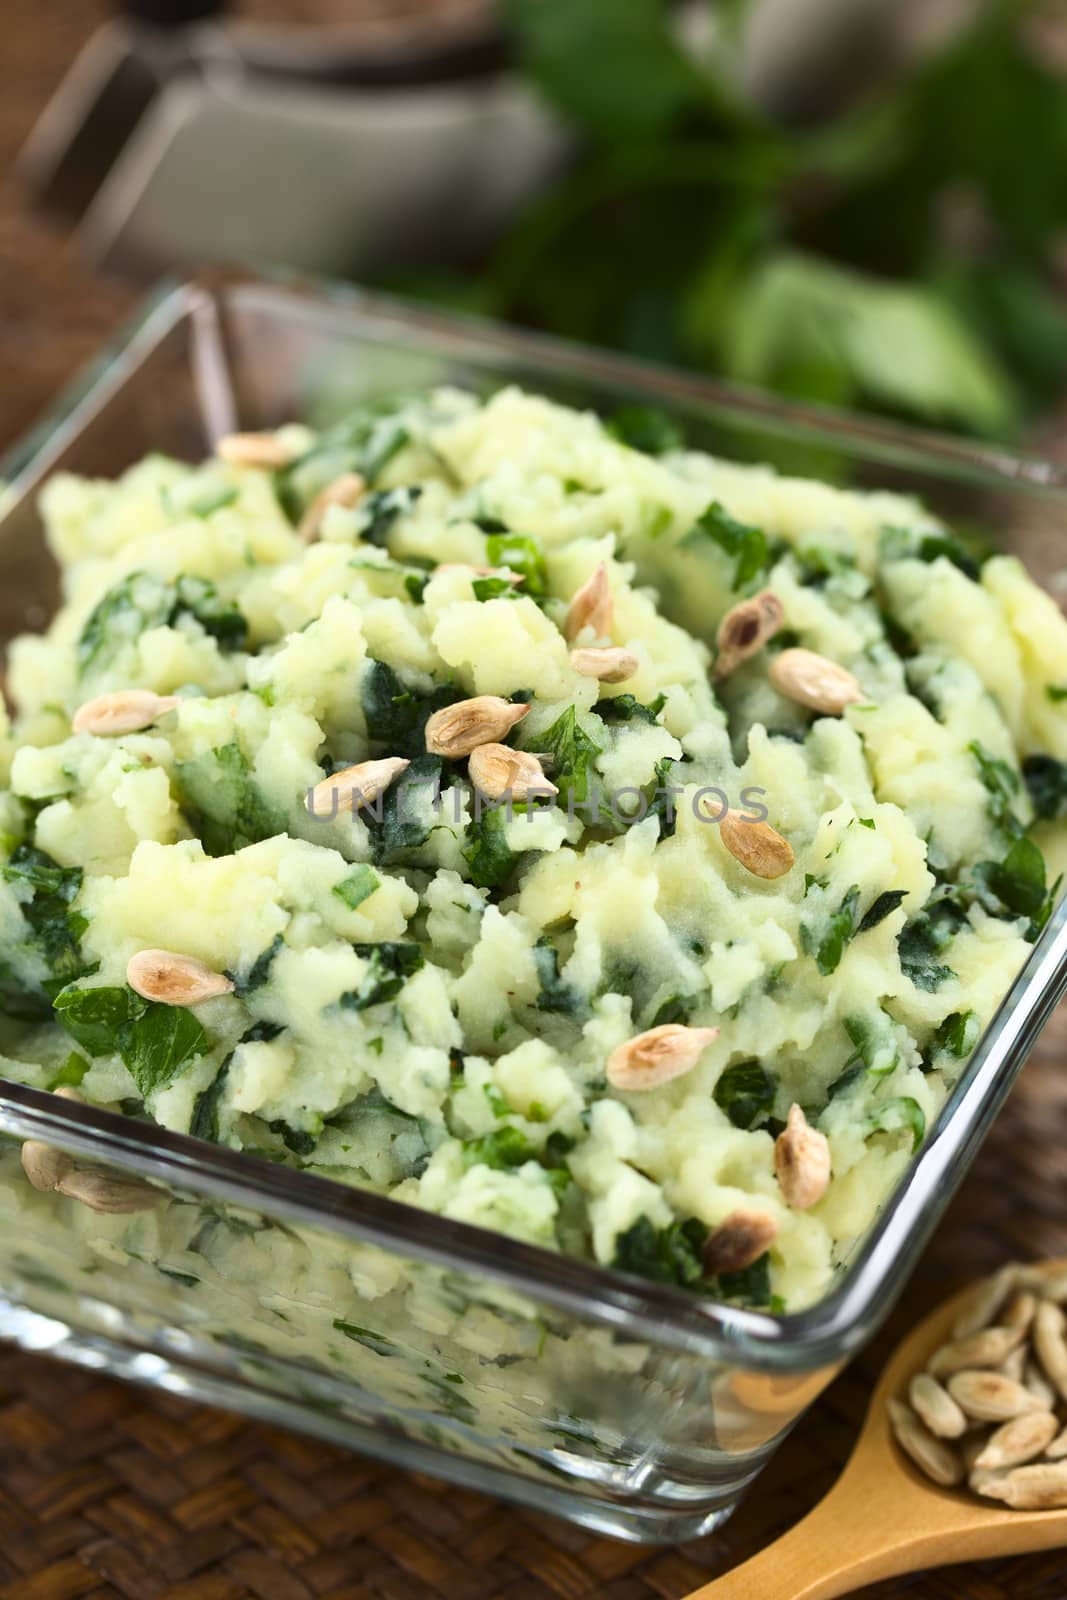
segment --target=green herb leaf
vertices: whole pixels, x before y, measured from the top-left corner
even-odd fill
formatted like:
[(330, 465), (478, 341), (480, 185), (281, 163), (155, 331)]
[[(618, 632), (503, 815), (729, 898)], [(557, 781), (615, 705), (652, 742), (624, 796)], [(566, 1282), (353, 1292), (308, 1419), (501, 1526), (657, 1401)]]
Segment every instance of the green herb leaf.
[(907, 890), (888, 890), (879, 895), (862, 918), (856, 931), (857, 935), (867, 932), (876, 927), (897, 909), (906, 897)]
[(962, 1059), (970, 1055), (978, 1041), (981, 1030), (980, 1019), (972, 1009), (962, 1012), (953, 1012), (943, 1019), (929, 1043), (925, 1055), (927, 1061), (932, 1064), (938, 1055), (946, 1054), (956, 1059)]
[(192, 575), (181, 575), (171, 584), (150, 573), (136, 572), (129, 574), (103, 596), (86, 621), (76, 647), (79, 673), (105, 665), (125, 646), (135, 643), (146, 630), (166, 625), (173, 626), (183, 614), (191, 616), (227, 651), (243, 648), (248, 632), (247, 620), (234, 604), (222, 601), (213, 583)]
[(223, 1063), (211, 1084), (197, 1096), (193, 1109), (189, 1130), (190, 1136), (219, 1143), (220, 1135), (219, 1114), (233, 1056), (232, 1051)]
[(635, 148), (665, 133), (688, 112), (708, 102), (712, 91), (676, 40), (662, 0), (628, 0), (621, 7), (612, 0), (587, 0), (582, 4), (545, 5), (539, 0), (505, 0), (504, 17), (517, 39), (526, 69), (549, 98), (567, 115), (598, 139), (620, 138)]
[(537, 1152), (523, 1132), (513, 1125), (507, 1125), (487, 1135), (463, 1142), (463, 1161), (465, 1171), (476, 1165), (485, 1165), (496, 1170), (514, 1170), (529, 1161), (537, 1159)]
[(380, 887), (380, 877), (368, 864), (362, 863), (355, 866), (345, 879), (333, 886), (332, 893), (343, 901), (349, 909), (356, 910)]
[(686, 537), (690, 541), (696, 533), (708, 536), (734, 563), (732, 586), (735, 590), (740, 590), (764, 575), (768, 567), (769, 551), (766, 535), (761, 529), (736, 520), (717, 502), (713, 502), (700, 517), (692, 534)]
[(338, 1317), (333, 1322), (333, 1327), (346, 1337), (362, 1345), (377, 1355), (388, 1358), (399, 1354), (398, 1348), (391, 1340)]
[(715, 1281), (718, 1297), (724, 1300), (755, 1308), (782, 1309), (781, 1305), (775, 1305), (771, 1290), (769, 1251), (765, 1253), (754, 1262), (739, 1272), (720, 1275)]
[(350, 991), (340, 996), (340, 1003), (343, 1008), (359, 1011), (395, 999), (409, 978), (423, 967), (425, 959), (421, 948), (413, 942), (406, 941), (398, 942), (384, 941), (379, 943), (354, 945), (355, 952), (369, 962), (370, 966), (358, 990)]
[(655, 1281), (683, 1286), (697, 1285), (704, 1277), (701, 1253), (709, 1231), (696, 1218), (685, 1222), (674, 1222), (658, 1230), (647, 1216), (642, 1216), (615, 1239), (615, 1251), (611, 1264), (614, 1269)]
[(823, 935), (813, 949), (818, 970), (822, 976), (829, 976), (837, 969), (847, 945), (855, 931), (855, 915), (859, 897), (859, 886), (851, 886), (837, 911), (830, 917)]
[(658, 407), (638, 404), (631, 404), (618, 407), (604, 423), (605, 433), (631, 448), (656, 456), (669, 452), (684, 450), (686, 441), (682, 428), (670, 414)]
[(15, 848), (8, 863), (0, 871), (0, 875), (6, 881), (31, 891), (29, 899), (19, 898), (20, 910), (32, 933), (31, 945), (49, 973), (42, 986), (43, 996), (50, 1001), (61, 988), (96, 969), (83, 958), (80, 941), (88, 926), (88, 919), (70, 909), (81, 889), (83, 874), (80, 867), (63, 868), (44, 852), (23, 842)]
[(483, 602), (498, 598), (516, 599), (521, 597), (522, 592), (511, 579), (501, 576), (483, 576), (472, 579), (472, 589), (476, 600)]
[(1002, 915), (1001, 907), (1014, 916), (1030, 918), (1027, 936), (1032, 942), (1049, 919), (1058, 885), (1051, 890), (1046, 887), (1046, 865), (1042, 852), (1029, 836), (1024, 835), (1016, 839), (1002, 862), (980, 862), (973, 870), (972, 878), (980, 900), (995, 915)]
[[(490, 889), (500, 887), (508, 880), (520, 861), (521, 853), (512, 851), (507, 842), (505, 834), (507, 819), (506, 808), (483, 809), (480, 816), (475, 815), (468, 827), (467, 845), (463, 852), (463, 859), (467, 864), (470, 880), (476, 886)], [(512, 816), (520, 815), (525, 808), (516, 805), (512, 807)]]
[(281, 1137), (287, 1149), (301, 1158), (307, 1158), (313, 1154), (317, 1144), (319, 1135), (308, 1130), (296, 1129), (281, 1119), (274, 1119), (268, 1123), (269, 1130)]
[(68, 988), (55, 998), (57, 1021), (92, 1056), (119, 1053), (143, 1098), (170, 1083), (187, 1063), (206, 1052), (209, 1047), (205, 1030), (190, 1009), (146, 1001), (127, 987), (103, 987), (86, 989)]
[(575, 706), (568, 706), (546, 732), (538, 736), (538, 748), (553, 757), (548, 769), (559, 791), (559, 801), (565, 808), (569, 803), (577, 807), (588, 802), (595, 760), (602, 752), (601, 748), (578, 721)]
[(872, 1131), (894, 1132), (899, 1130), (911, 1133), (912, 1151), (917, 1151), (923, 1140), (926, 1130), (926, 1117), (917, 1101), (911, 1097), (899, 1097), (888, 1101), (873, 1113), (869, 1124)]
[(959, 929), (965, 919), (963, 911), (953, 901), (934, 897), (921, 914), (907, 923), (898, 936), (898, 954), (903, 974), (917, 987), (926, 992), (935, 992), (944, 981), (955, 976), (952, 968), (937, 959)]
[(412, 760), (406, 771), (385, 792), (373, 808), (366, 808), (361, 814), (370, 834), (375, 862), (380, 866), (391, 865), (404, 858), (405, 854), (423, 844), (438, 823), (425, 815), (425, 808), (414, 803), (412, 797), (427, 793), (444, 804), (442, 785), (444, 766), (442, 758), (425, 754)]
[(574, 988), (560, 977), (560, 967), (559, 954), (548, 934), (543, 934), (536, 942), (533, 953), (540, 985), (535, 1005), (540, 1011), (576, 1017), (584, 1013), (587, 1009), (584, 999)]
[(388, 535), (397, 519), (411, 512), (421, 496), (422, 488), (415, 486), (403, 486), (388, 490), (376, 491), (364, 497), (358, 507), (358, 535), (364, 542), (387, 549)]
[(90, 1069), (90, 1062), (76, 1052), (71, 1052), (63, 1065), (46, 1084), (48, 1091), (53, 1092), (61, 1087), (78, 1087)]
[(489, 565), (505, 567), (523, 576), (522, 593), (535, 600), (543, 598), (547, 593), (547, 574), (544, 550), (540, 542), (532, 536), (505, 532), (489, 533), (486, 542), (487, 556)]
[(454, 702), (461, 697), (452, 685), (439, 685), (428, 691), (408, 686), (392, 668), (382, 661), (369, 660), (361, 685), (361, 700), (369, 739), (387, 748), (389, 755), (413, 758), (425, 755), (425, 724), (434, 712)]
[(596, 715), (608, 723), (626, 723), (637, 722), (651, 724), (658, 724), (660, 714), (666, 701), (665, 695), (660, 695), (650, 704), (645, 704), (639, 701), (629, 692), (601, 699), (593, 708)]
[(200, 577), (185, 575), (178, 577), (175, 588), (176, 598), (170, 620), (175, 621), (183, 613), (193, 616), (207, 634), (216, 639), (223, 651), (234, 651), (242, 649), (247, 641), (248, 629), (247, 619), (233, 602), (226, 602), (220, 596), (214, 584)]
[(1037, 816), (1044, 820), (1060, 820), (1067, 816), (1067, 764), (1047, 754), (1034, 754), (1025, 758), (1022, 764), (1023, 777)]
[(175, 779), (183, 811), (200, 838), (208, 855), (219, 857), (233, 853), (251, 844), (284, 832), (286, 819), (267, 802), (252, 775), (250, 767), (239, 746), (233, 743), (176, 764)]
[(146, 630), (168, 623), (173, 609), (174, 593), (161, 579), (143, 572), (134, 572), (129, 574), (103, 596), (90, 614), (81, 632), (76, 650), (79, 673), (84, 674), (89, 668), (101, 665), (126, 645), (134, 643)]
[(713, 1093), (714, 1101), (735, 1126), (744, 1129), (753, 1129), (765, 1121), (773, 1109), (778, 1079), (758, 1060), (753, 1058), (729, 1066), (720, 1076)]
[(243, 977), (233, 972), (227, 974), (234, 983), (237, 996), (243, 999), (265, 985), (268, 980), (273, 963), (278, 953), (284, 946), (284, 937), (279, 933), (272, 942), (256, 959)]
[(386, 401), (361, 407), (320, 434), (310, 449), (295, 461), (275, 474), (275, 489), (279, 502), (291, 521), (296, 524), (320, 491), (346, 473), (357, 473), (372, 485), (388, 463), (409, 440), (409, 431), (394, 402)]
[(1009, 763), (990, 754), (978, 740), (969, 742), (968, 748), (978, 764), (981, 779), (990, 797), (988, 807), (989, 815), (996, 824), (1011, 837), (1016, 837), (1022, 832), (1022, 823), (1013, 810), (1012, 801), (1022, 788), (1019, 775)]

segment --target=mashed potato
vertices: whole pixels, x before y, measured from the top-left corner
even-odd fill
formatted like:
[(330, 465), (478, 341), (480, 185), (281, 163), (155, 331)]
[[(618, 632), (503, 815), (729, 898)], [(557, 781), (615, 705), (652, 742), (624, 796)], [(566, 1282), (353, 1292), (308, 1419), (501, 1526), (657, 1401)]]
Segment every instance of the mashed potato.
[[(452, 390), (358, 417), (321, 436), (293, 426), (277, 436), (291, 463), (276, 471), (212, 460), (196, 468), (153, 456), (112, 483), (54, 477), (42, 497), (48, 538), (64, 572), (65, 602), (46, 636), (17, 640), (9, 661), (14, 724), (0, 728), (0, 1071), (46, 1089), (67, 1083), (94, 1102), (513, 1236), (744, 1303), (796, 1309), (818, 1298), (901, 1176), (1047, 918), (1054, 893), (1039, 845), (1061, 851), (1067, 783), (1067, 625), (1012, 558), (977, 556), (909, 499), (849, 492), (682, 452), (655, 457), (630, 447), (597, 419), (508, 388), (484, 403)], [(500, 743), (535, 756), (555, 795), (495, 806), (472, 788), (465, 760), (426, 749), (428, 719), (483, 695), (507, 703)], [(150, 948), (202, 963), (232, 987), (191, 1007), (145, 999), (126, 983), (130, 959)], [(714, 675), (719, 622), (746, 597), (769, 591), (781, 603), (781, 628), (728, 675)], [(785, 691), (775, 664), (800, 647), (846, 670), (859, 688), (840, 714), (821, 714)], [(829, 1160), (830, 1180), (801, 1202), (782, 1176), (784, 1127), (794, 1105)], [(72, 731), (79, 706), (135, 688), (167, 699), (136, 732)], [(337, 773), (388, 757), (408, 763), (373, 804), (323, 806), (308, 799)], [(752, 871), (718, 823), (726, 809), (770, 827), (792, 863), (772, 877)], [(614, 1069), (629, 1042), (668, 1028), (686, 1068), (633, 1088)], [(759, 1251), (727, 1264), (713, 1246), (739, 1219), (758, 1222)], [(626, 678), (592, 677), (573, 650), (624, 652)], [(320, 493), (352, 471), (369, 486), (353, 505)], [(599, 610), (573, 606), (602, 572), (608, 596)]]

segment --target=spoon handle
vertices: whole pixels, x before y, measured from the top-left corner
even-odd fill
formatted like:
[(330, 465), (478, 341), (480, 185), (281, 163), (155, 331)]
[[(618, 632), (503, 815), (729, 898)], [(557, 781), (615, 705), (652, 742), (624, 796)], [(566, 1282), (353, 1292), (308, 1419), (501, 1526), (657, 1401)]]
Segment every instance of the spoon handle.
[(891, 1508), (877, 1492), (877, 1485), (871, 1484), (869, 1497), (856, 1494), (857, 1484), (846, 1476), (805, 1518), (774, 1543), (731, 1572), (694, 1592), (686, 1600), (834, 1600), (870, 1583), (924, 1566), (932, 1558), (928, 1541), (912, 1537), (911, 1530), (894, 1519)]

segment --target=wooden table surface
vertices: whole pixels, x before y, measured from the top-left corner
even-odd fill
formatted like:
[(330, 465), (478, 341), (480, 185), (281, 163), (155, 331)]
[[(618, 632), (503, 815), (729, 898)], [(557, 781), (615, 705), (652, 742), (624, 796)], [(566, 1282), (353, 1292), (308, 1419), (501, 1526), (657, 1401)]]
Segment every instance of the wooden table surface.
[[(673, 1600), (740, 1560), (790, 1525), (827, 1489), (848, 1452), (871, 1385), (895, 1336), (951, 1288), (1010, 1257), (1067, 1253), (1067, 1074), (1063, 1070), (1067, 1022), (1062, 1014), (1042, 1042), (887, 1328), (804, 1419), (730, 1524), (718, 1536), (675, 1551), (648, 1551), (603, 1540), (559, 1523), (181, 1402), (152, 1396), (0, 1346), (0, 1600), (170, 1596), (185, 1600), (312, 1600), (430, 1600), (488, 1596)], [(0, 200), (0, 449), (24, 429), (137, 300), (139, 287), (94, 276), (54, 231), (29, 215), (23, 198), (4, 176)], [(6, 90), (0, 98), (0, 174), (6, 174), (15, 151), (73, 53), (107, 10), (89, 0), (5, 0), (2, 35)], [(866, 1600), (904, 1594), (919, 1600), (1061, 1600), (1067, 1593), (1067, 1552), (916, 1576), (866, 1591)]]

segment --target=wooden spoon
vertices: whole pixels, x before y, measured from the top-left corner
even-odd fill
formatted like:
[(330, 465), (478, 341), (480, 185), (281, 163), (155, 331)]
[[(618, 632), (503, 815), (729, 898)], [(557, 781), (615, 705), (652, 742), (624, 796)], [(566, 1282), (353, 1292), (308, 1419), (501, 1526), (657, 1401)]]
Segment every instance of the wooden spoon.
[(966, 1486), (944, 1490), (925, 1478), (903, 1453), (891, 1434), (887, 1411), (888, 1398), (906, 1399), (909, 1380), (950, 1335), (950, 1328), (971, 1290), (966, 1290), (934, 1311), (896, 1348), (875, 1391), (860, 1436), (842, 1474), (827, 1496), (793, 1529), (740, 1567), (689, 1595), (686, 1600), (831, 1600), (888, 1577), (931, 1567), (1067, 1546), (1067, 1510), (1014, 1511), (977, 1498)]

